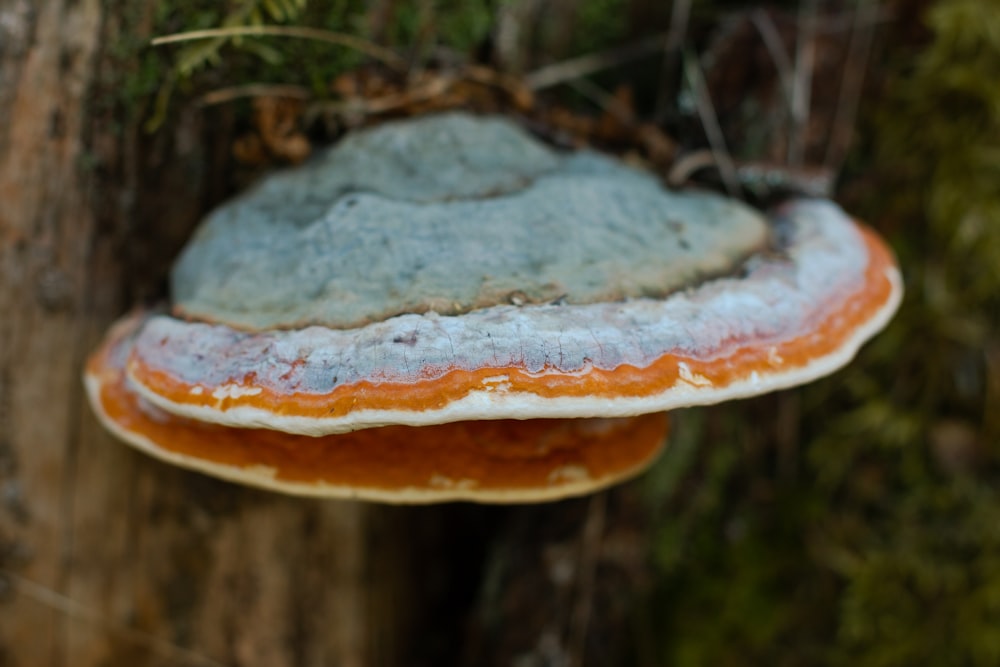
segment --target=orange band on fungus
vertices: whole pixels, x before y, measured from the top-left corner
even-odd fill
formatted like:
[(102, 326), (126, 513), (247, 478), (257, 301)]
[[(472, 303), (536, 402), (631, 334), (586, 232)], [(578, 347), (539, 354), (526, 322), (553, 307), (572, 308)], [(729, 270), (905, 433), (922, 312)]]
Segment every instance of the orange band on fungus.
[(810, 332), (787, 340), (731, 341), (731, 351), (710, 359), (667, 353), (643, 368), (625, 363), (614, 369), (593, 368), (585, 374), (529, 373), (518, 367), (490, 367), (476, 370), (454, 369), (435, 379), (410, 383), (364, 381), (340, 386), (328, 394), (304, 393), (280, 394), (268, 388), (253, 385), (251, 375), (243, 379), (242, 385), (254, 392), (220, 399), (163, 371), (146, 366), (133, 356), (127, 368), (132, 377), (152, 392), (177, 405), (210, 406), (223, 412), (235, 407), (256, 407), (276, 415), (315, 418), (338, 416), (356, 411), (387, 409), (418, 412), (437, 410), (481, 388), (484, 380), (505, 373), (509, 393), (522, 392), (542, 397), (599, 397), (609, 399), (657, 395), (687, 382), (681, 375), (681, 363), (693, 375), (707, 379), (717, 388), (747, 380), (755, 373), (765, 376), (801, 369), (836, 352), (893, 300), (897, 287), (889, 276), (894, 275), (896, 265), (885, 243), (869, 228), (859, 227), (870, 258), (858, 291), (821, 309), (824, 316), (812, 326)]
[(425, 427), (391, 426), (315, 438), (267, 430), (229, 428), (173, 416), (143, 402), (129, 389), (120, 361), (116, 359), (116, 346), (126, 345), (132, 330), (127, 326), (116, 329), (88, 362), (87, 373), (93, 401), (101, 418), (118, 436), (163, 459), (241, 482), (288, 492), (408, 502), (466, 499), (516, 502), (556, 498), (591, 491), (637, 473), (653, 460), (666, 441), (667, 417), (662, 413), (622, 419), (508, 420), (452, 423)]

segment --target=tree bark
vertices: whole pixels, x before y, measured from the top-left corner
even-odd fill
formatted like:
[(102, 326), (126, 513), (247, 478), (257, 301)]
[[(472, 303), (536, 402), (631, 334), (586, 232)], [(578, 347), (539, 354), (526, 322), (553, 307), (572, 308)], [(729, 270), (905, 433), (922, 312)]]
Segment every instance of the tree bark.
[(607, 646), (627, 618), (594, 581), (595, 572), (632, 571), (599, 545), (606, 531), (612, 545), (632, 545), (634, 531), (600, 500), (511, 509), (469, 506), (397, 507), (285, 497), (237, 486), (170, 467), (135, 452), (103, 432), (87, 405), (81, 380), (82, 365), (111, 322), (130, 308), (164, 299), (167, 269), (205, 210), (227, 194), (234, 119), (227, 109), (178, 111), (170, 125), (151, 135), (140, 128), (144, 114), (125, 91), (152, 29), (156, 0), (0, 0), (0, 666), (242, 666), (511, 664), (559, 655), (582, 665), (589, 644)]
[[(282, 497), (235, 486), (165, 466), (116, 442), (101, 429), (87, 407), (80, 378), (82, 365), (110, 322), (137, 302), (162, 296), (167, 267), (205, 207), (220, 191), (212, 168), (228, 150), (229, 123), (219, 114), (208, 133), (194, 115), (150, 138), (122, 100), (121, 89), (136, 61), (121, 55), (122, 44), (147, 38), (156, 3), (88, 0), (0, 0), (0, 603), (0, 665), (395, 665), (410, 649), (410, 627), (417, 619), (409, 603), (421, 541), (412, 510)], [(421, 523), (432, 526), (440, 514), (427, 509)]]

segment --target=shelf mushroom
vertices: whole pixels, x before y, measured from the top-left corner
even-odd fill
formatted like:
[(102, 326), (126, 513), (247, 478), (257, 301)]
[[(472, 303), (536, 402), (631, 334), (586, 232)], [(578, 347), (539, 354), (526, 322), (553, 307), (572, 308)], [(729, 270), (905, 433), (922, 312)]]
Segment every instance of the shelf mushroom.
[(651, 176), (594, 152), (558, 153), (505, 120), (453, 113), (387, 124), (354, 134), (306, 166), (278, 174), (208, 216), (172, 272), (173, 313), (133, 315), (114, 328), (87, 365), (86, 381), (97, 415), (119, 437), (160, 458), (225, 478), (286, 492), (404, 502), (464, 499), (488, 502), (524, 502), (584, 493), (635, 474), (653, 459), (665, 440), (666, 410), (758, 394), (810, 381), (842, 366), (892, 317), (903, 291), (898, 271), (884, 242), (825, 200), (792, 200), (765, 215), (739, 202), (706, 192), (669, 192)]

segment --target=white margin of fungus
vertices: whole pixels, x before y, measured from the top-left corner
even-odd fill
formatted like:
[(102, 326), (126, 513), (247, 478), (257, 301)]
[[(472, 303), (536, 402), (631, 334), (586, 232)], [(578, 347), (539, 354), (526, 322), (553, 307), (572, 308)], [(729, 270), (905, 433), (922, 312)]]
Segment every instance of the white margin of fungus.
[(264, 428), (305, 435), (318, 436), (389, 425), (425, 426), (461, 421), (500, 419), (626, 417), (687, 407), (713, 404), (788, 388), (815, 380), (842, 368), (855, 356), (860, 347), (886, 325), (898, 307), (903, 294), (901, 277), (893, 266), (885, 272), (893, 290), (889, 298), (871, 318), (856, 329), (844, 343), (828, 354), (817, 358), (802, 366), (762, 374), (754, 370), (743, 378), (723, 387), (715, 387), (700, 376), (686, 377), (682, 370), (680, 382), (657, 394), (639, 397), (542, 397), (530, 392), (497, 392), (488, 388), (475, 390), (439, 409), (428, 411), (370, 409), (352, 412), (336, 420), (280, 415), (251, 406), (236, 406), (223, 411), (207, 406), (177, 404), (155, 393), (130, 377), (130, 384), (140, 396), (166, 411), (186, 418), (240, 428)]
[[(355, 410), (343, 415), (322, 418), (280, 415), (258, 407), (237, 405), (226, 407), (180, 404), (163, 397), (144, 385), (126, 368), (130, 383), (141, 397), (169, 413), (196, 420), (240, 428), (264, 428), (305, 435), (318, 436), (389, 425), (425, 426), (460, 421), (494, 419), (579, 418), (596, 416), (625, 417), (692, 406), (712, 404), (787, 388), (808, 382), (833, 372), (847, 364), (856, 354), (861, 345), (886, 325), (898, 307), (903, 293), (901, 277), (896, 266), (887, 266), (884, 274), (891, 286), (891, 292), (883, 305), (834, 350), (801, 366), (760, 372), (755, 370), (727, 385), (719, 387), (681, 362), (679, 382), (661, 392), (650, 396), (594, 397), (543, 397), (531, 392), (512, 391), (502, 383), (471, 387), (466, 395), (440, 408), (421, 411), (409, 409), (373, 409)], [(836, 207), (826, 202), (800, 201), (785, 204), (792, 216), (818, 209), (817, 217), (834, 214), (834, 220), (807, 220), (806, 224), (836, 228), (844, 224), (854, 227), (854, 223)], [(505, 371), (498, 367), (496, 379)], [(795, 255), (794, 243), (789, 252)], [(855, 232), (861, 245), (860, 232)]]

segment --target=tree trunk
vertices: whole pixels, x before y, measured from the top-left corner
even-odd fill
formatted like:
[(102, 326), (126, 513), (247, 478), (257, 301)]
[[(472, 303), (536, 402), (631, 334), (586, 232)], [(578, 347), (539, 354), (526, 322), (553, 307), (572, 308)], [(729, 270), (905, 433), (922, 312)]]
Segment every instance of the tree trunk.
[(141, 44), (148, 34), (155, 2), (85, 0), (0, 0), (0, 665), (392, 665), (410, 650), (411, 603), (422, 533), (411, 525), (433, 526), (442, 513), (409, 509), (281, 497), (235, 486), (165, 466), (116, 442), (99, 427), (86, 404), (80, 376), (83, 362), (111, 321), (137, 302), (161, 296), (167, 267), (205, 207), (218, 193), (211, 168), (228, 150), (230, 124), (220, 115), (206, 133), (201, 119), (190, 117), (153, 138), (142, 132), (120, 93), (137, 64), (119, 53), (123, 43)]
[(286, 497), (244, 488), (164, 465), (128, 448), (105, 433), (87, 407), (81, 380), (82, 365), (111, 322), (131, 307), (164, 299), (168, 267), (206, 209), (227, 195), (234, 120), (227, 110), (193, 110), (152, 135), (141, 130), (143, 112), (125, 92), (137, 75), (157, 4), (154, 0), (0, 0), (0, 667), (49, 666), (357, 665), (548, 664), (546, 656), (561, 655), (559, 664), (581, 664), (589, 643), (603, 656), (627, 617), (594, 572), (634, 572), (635, 550), (634, 527), (616, 514), (623, 505), (600, 499), (509, 509), (470, 506), (396, 507)]

